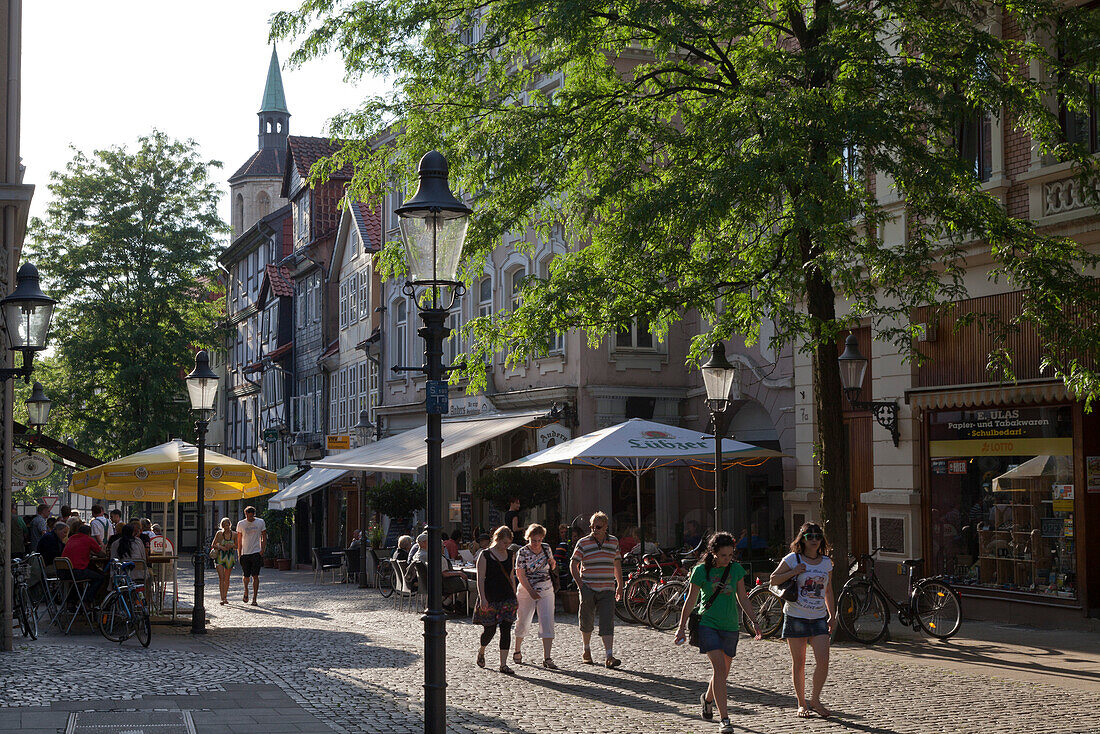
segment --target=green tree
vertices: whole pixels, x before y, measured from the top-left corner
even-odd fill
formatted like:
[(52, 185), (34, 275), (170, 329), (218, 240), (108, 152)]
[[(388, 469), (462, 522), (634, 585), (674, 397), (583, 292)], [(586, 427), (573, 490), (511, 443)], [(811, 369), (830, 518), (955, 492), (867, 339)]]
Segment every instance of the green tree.
[(395, 520), (406, 520), (410, 519), (414, 511), (423, 509), (426, 505), (427, 496), (425, 485), (415, 481), (408, 477), (403, 476), (396, 479), (371, 486), (367, 486), (365, 490), (366, 502), (374, 510)]
[(189, 435), (191, 422), (182, 376), (191, 368), (194, 350), (215, 344), (215, 325), (223, 311), (222, 289), (214, 277), (219, 238), (228, 230), (217, 214), (218, 188), (208, 175), (220, 163), (203, 160), (194, 141), (174, 141), (158, 131), (139, 139), (135, 148), (115, 147), (87, 154), (76, 151), (64, 171), (51, 174), (51, 198), (45, 218), (31, 222), (28, 256), (36, 261), (51, 294), (59, 300), (51, 335), (54, 352), (38, 375), (54, 405), (51, 421), (52, 431), (72, 434), (81, 448), (105, 460), (158, 444), (173, 435)]
[(479, 499), (489, 502), (500, 510), (508, 510), (511, 499), (519, 499), (523, 508), (530, 508), (549, 503), (557, 503), (560, 498), (560, 483), (558, 475), (547, 470), (510, 468), (491, 471), (477, 478), (474, 483), (474, 493)]
[[(967, 131), (988, 112), (1029, 135), (1042, 154), (1076, 162), (1085, 191), (1095, 191), (1096, 162), (1083, 148), (1064, 142), (1052, 97), (1083, 110), (1098, 69), (1098, 11), (1049, 0), (929, 2), (925, 0), (649, 0), (607, 1), (311, 0), (273, 19), (273, 36), (300, 38), (292, 63), (332, 52), (342, 54), (349, 75), (388, 75), (394, 93), (367, 100), (334, 120), (334, 136), (365, 141), (397, 121), (395, 146), (374, 150), (366, 143), (351, 143), (312, 172), (316, 178), (351, 161), (357, 164), (353, 190), (377, 193), (388, 181), (410, 182), (417, 157), (432, 147), (449, 154), (454, 186), (472, 194), (475, 212), (467, 243), (468, 275), (480, 273), (484, 257), (509, 232), (562, 228), (568, 241), (586, 245), (556, 259), (547, 277), (529, 277), (519, 309), (465, 326), (476, 358), (505, 347), (517, 361), (544, 351), (548, 334), (582, 328), (593, 342), (641, 317), (661, 333), (694, 309), (712, 328), (693, 342), (693, 360), (716, 340), (741, 335), (752, 343), (764, 318), (776, 322), (775, 347), (791, 345), (812, 357), (823, 519), (840, 559), (847, 552), (848, 450), (837, 360), (838, 335), (865, 319), (907, 354), (914, 354), (917, 327), (908, 320), (913, 306), (948, 303), (965, 297), (966, 253), (977, 241), (991, 254), (990, 275), (1026, 292), (1020, 318), (998, 326), (1009, 330), (1029, 321), (1041, 336), (1047, 365), (1080, 395), (1099, 395), (1100, 326), (1087, 315), (1100, 312), (1100, 292), (1092, 279), (1097, 258), (1068, 239), (1046, 236), (1011, 216), (976, 176)], [(903, 241), (884, 242), (884, 224), (904, 214)], [(382, 262), (387, 275), (400, 274), (401, 265), (392, 245)], [(990, 361), (1010, 378), (1012, 362), (1000, 351)]]

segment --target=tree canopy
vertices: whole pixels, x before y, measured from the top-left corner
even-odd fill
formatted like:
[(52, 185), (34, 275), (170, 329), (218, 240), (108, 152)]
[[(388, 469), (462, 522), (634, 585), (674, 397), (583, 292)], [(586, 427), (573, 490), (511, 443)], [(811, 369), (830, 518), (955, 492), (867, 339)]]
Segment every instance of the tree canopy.
[[(1073, 112), (1087, 109), (1098, 70), (1100, 11), (1044, 0), (930, 2), (926, 0), (507, 0), (309, 0), (273, 19), (273, 36), (299, 38), (292, 63), (328, 53), (342, 54), (349, 76), (388, 75), (393, 93), (369, 99), (334, 119), (333, 135), (352, 142), (314, 170), (315, 177), (354, 161), (353, 191), (379, 192), (391, 181), (409, 182), (420, 154), (436, 147), (451, 159), (453, 186), (470, 196), (475, 210), (467, 243), (467, 280), (481, 272), (485, 256), (509, 234), (533, 229), (543, 237), (559, 226), (573, 250), (555, 259), (546, 277), (528, 277), (519, 309), (471, 321), (466, 328), (477, 358), (503, 347), (517, 360), (544, 351), (550, 334), (581, 327), (592, 341), (643, 317), (659, 332), (696, 310), (706, 330), (693, 343), (693, 357), (719, 338), (757, 339), (761, 320), (775, 321), (773, 348), (788, 345), (813, 355), (824, 520), (839, 554), (846, 551), (847, 452), (837, 362), (837, 336), (865, 319), (908, 355), (919, 329), (908, 318), (913, 307), (964, 299), (967, 256), (982, 248), (990, 253), (989, 276), (1025, 293), (1022, 311), (1008, 330), (1027, 320), (1040, 334), (1048, 367), (1082, 396), (1100, 396), (1100, 324), (1066, 317), (1100, 312), (1100, 293), (1094, 280), (1097, 257), (1069, 239), (1041, 234), (1028, 221), (1011, 217), (999, 196), (985, 186), (974, 135), (987, 115), (1028, 135), (1042, 156), (1075, 163), (1085, 192), (1095, 192), (1096, 162), (1084, 146), (1066, 141), (1060, 126), (1058, 100)], [(371, 146), (386, 129), (397, 132), (393, 146)], [(1012, 363), (1002, 353), (995, 363), (1010, 377)], [(400, 262), (390, 254), (385, 270), (399, 274)], [(884, 236), (900, 220), (903, 236)]]
[(214, 260), (226, 227), (217, 215), (218, 188), (208, 175), (220, 163), (203, 160), (194, 141), (174, 141), (158, 131), (139, 139), (134, 149), (118, 146), (86, 154), (77, 150), (64, 170), (51, 174), (51, 198), (45, 218), (32, 220), (26, 256), (36, 261), (51, 295), (59, 300), (51, 333), (52, 355), (37, 375), (53, 402), (51, 433), (73, 435), (79, 447), (106, 460), (191, 433), (190, 407), (182, 379), (192, 366), (194, 350), (215, 345), (215, 326), (224, 311)]

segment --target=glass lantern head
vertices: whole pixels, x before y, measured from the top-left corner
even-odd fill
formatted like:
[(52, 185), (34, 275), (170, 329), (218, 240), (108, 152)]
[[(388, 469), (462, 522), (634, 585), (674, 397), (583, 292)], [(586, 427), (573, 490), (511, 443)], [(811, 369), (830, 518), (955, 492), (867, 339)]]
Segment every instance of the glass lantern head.
[(409, 271), (409, 281), (415, 284), (446, 284), (456, 282), (459, 264), (466, 235), (471, 209), (453, 195), (448, 184), (449, 166), (445, 157), (437, 151), (430, 151), (421, 158), (418, 169), (419, 185), (414, 197), (394, 211), (400, 217), (400, 228)]
[(206, 350), (200, 350), (195, 357), (195, 367), (186, 377), (186, 383), (188, 388), (192, 411), (209, 411), (213, 409), (219, 379), (217, 374), (210, 369), (209, 362), (209, 356)]
[(736, 375), (736, 368), (727, 360), (724, 344), (718, 341), (714, 346), (709, 360), (700, 367), (708, 401), (720, 409), (724, 408), (730, 399), (733, 385)]
[(26, 401), (26, 405), (28, 416), (28, 425), (35, 428), (40, 428), (47, 424), (52, 404), (51, 400), (45, 395), (42, 385), (38, 382), (34, 382), (31, 395)]
[(34, 265), (28, 262), (23, 264), (17, 273), (15, 290), (0, 301), (0, 305), (7, 330), (11, 349), (18, 350), (39, 351), (46, 348), (52, 314), (56, 301), (48, 297), (41, 291), (39, 274)]
[(298, 433), (295, 439), (288, 447), (291, 460), (300, 465), (305, 458), (308, 448), (304, 433)]
[(850, 401), (857, 398), (862, 388), (869, 361), (860, 353), (857, 337), (853, 334), (849, 334), (845, 341), (845, 349), (838, 359), (840, 368), (840, 377), (843, 391), (848, 395)]

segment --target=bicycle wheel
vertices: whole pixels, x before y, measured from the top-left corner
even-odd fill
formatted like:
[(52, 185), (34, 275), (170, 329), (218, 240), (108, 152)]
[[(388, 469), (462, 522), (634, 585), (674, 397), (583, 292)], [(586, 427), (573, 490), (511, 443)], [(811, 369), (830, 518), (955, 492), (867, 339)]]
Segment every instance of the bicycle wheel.
[[(764, 585), (759, 585), (749, 592), (748, 597), (754, 611), (755, 618), (763, 637), (768, 638), (776, 634), (782, 625), (783, 613), (783, 600), (774, 594)], [(743, 625), (747, 632), (749, 626)]]
[(626, 609), (634, 622), (646, 624), (646, 608), (648, 604), (650, 595), (657, 584), (657, 579), (650, 576), (642, 576), (631, 580), (626, 586), (624, 593), (624, 598)]
[(134, 628), (137, 639), (143, 647), (149, 647), (151, 640), (151, 620), (148, 612), (144, 605), (137, 605), (135, 612)]
[(880, 640), (887, 632), (889, 621), (889, 613), (886, 601), (880, 592), (867, 582), (858, 582), (845, 587), (838, 600), (839, 620), (845, 631), (854, 639), (864, 644), (872, 644)]
[(121, 643), (130, 637), (133, 633), (133, 628), (123, 602), (117, 591), (112, 591), (105, 599), (97, 614), (96, 619), (101, 634), (110, 641)]
[(961, 605), (955, 592), (949, 584), (936, 580), (929, 580), (918, 584), (914, 592), (913, 604), (917, 619), (922, 629), (929, 634), (940, 639), (946, 639), (956, 634), (961, 625)]
[(383, 598), (388, 598), (393, 594), (395, 586), (394, 582), (393, 569), (388, 563), (377, 569), (376, 574), (376, 586)]
[(28, 591), (25, 585), (20, 584), (15, 590), (15, 607), (23, 636), (36, 640), (38, 635), (37, 620), (37, 616), (31, 604)]
[(679, 618), (687, 592), (687, 584), (682, 582), (668, 582), (656, 587), (651, 596), (647, 607), (646, 616), (649, 625), (658, 630), (666, 631), (675, 628), (679, 622)]

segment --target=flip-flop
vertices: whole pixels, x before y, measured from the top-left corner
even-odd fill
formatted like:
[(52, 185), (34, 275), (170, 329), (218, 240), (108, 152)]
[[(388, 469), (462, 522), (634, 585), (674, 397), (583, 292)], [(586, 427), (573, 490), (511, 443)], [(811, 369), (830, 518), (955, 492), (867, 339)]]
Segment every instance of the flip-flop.
[(822, 718), (829, 718), (831, 712), (827, 709), (819, 702), (811, 702), (808, 707), (810, 708)]
[(806, 707), (800, 707), (797, 709), (796, 716), (799, 718), (810, 718), (811, 715), (809, 711)]
[(484, 668), (486, 665), (486, 661), (484, 651), (480, 651), (477, 656), (476, 663), (479, 667)]

